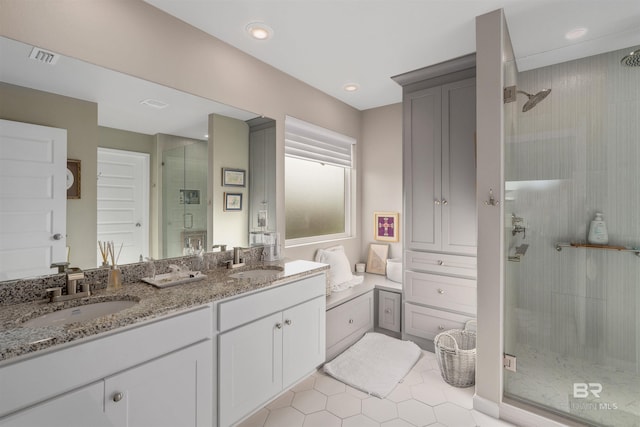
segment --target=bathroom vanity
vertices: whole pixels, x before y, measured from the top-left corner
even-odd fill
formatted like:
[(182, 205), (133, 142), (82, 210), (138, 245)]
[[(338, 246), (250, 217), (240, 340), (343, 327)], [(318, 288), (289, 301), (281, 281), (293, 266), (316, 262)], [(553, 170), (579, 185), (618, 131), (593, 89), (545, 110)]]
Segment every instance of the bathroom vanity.
[(36, 302), (3, 306), (0, 316), (0, 426), (116, 426), (139, 425), (170, 426), (184, 425), (201, 426), (231, 425), (272, 399), (284, 389), (307, 376), (324, 362), (326, 265), (304, 261), (281, 262), (281, 269), (259, 278), (232, 278), (238, 271), (219, 268), (208, 272), (206, 280), (159, 290), (141, 282), (127, 283), (120, 291), (109, 293), (102, 289), (79, 303), (130, 298), (138, 304), (110, 315), (80, 323), (26, 329), (23, 322), (51, 306)]

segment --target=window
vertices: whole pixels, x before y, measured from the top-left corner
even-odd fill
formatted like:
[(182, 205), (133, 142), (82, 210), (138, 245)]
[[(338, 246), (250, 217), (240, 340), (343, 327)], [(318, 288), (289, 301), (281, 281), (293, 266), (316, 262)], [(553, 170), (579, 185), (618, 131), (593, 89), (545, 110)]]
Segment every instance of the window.
[(352, 156), (354, 139), (288, 116), (285, 121), (285, 200), (286, 222), (285, 238), (287, 246), (337, 239), (351, 236), (352, 201)]

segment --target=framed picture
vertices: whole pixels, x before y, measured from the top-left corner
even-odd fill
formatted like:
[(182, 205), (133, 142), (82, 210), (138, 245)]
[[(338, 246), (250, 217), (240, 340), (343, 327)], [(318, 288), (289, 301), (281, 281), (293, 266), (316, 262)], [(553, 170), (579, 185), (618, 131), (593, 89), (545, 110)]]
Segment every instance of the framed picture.
[(228, 193), (224, 192), (224, 211), (242, 211), (242, 193)]
[(223, 186), (228, 186), (245, 187), (245, 181), (246, 171), (241, 169), (222, 168), (222, 180)]
[(81, 160), (69, 159), (67, 161), (66, 179), (67, 199), (81, 199)]
[(399, 240), (399, 214), (390, 212), (374, 212), (374, 239), (379, 241), (398, 242)]
[(370, 244), (367, 262), (366, 265), (366, 272), (371, 273), (385, 275), (386, 273), (386, 261), (388, 257), (389, 245), (387, 244), (374, 244)]

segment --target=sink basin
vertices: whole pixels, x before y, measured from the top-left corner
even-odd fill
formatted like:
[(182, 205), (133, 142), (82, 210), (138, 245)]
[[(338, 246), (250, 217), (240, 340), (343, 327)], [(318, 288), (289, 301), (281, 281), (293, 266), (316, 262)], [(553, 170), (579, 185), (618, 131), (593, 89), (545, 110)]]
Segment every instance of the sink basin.
[(271, 278), (276, 276), (284, 270), (280, 268), (259, 268), (257, 269), (247, 270), (234, 273), (229, 275), (229, 277), (237, 279), (264, 279)]
[(75, 322), (84, 322), (108, 315), (113, 314), (136, 305), (136, 301), (121, 300), (115, 301), (98, 302), (69, 308), (45, 314), (22, 323), (24, 327), (39, 327), (63, 325)]
[(182, 271), (180, 272), (159, 274), (152, 278), (148, 277), (142, 278), (141, 280), (154, 286), (159, 288), (163, 288), (188, 283), (205, 279), (207, 276), (198, 271)]

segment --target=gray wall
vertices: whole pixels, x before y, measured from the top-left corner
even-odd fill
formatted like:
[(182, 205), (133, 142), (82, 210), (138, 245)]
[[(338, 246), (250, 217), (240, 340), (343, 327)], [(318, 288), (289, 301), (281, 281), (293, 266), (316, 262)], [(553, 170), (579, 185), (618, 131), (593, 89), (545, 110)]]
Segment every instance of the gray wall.
[[(387, 243), (374, 241), (374, 212), (386, 211), (399, 213), (400, 228), (404, 226), (402, 211), (403, 192), (402, 179), (402, 104), (400, 103), (363, 111), (362, 134), (363, 142), (359, 148), (362, 152), (361, 165), (362, 184), (361, 188), (362, 200), (362, 208), (359, 220), (362, 224), (362, 255), (360, 261), (366, 262), (368, 248), (370, 243)], [(402, 241), (390, 243), (389, 258), (402, 257)]]

